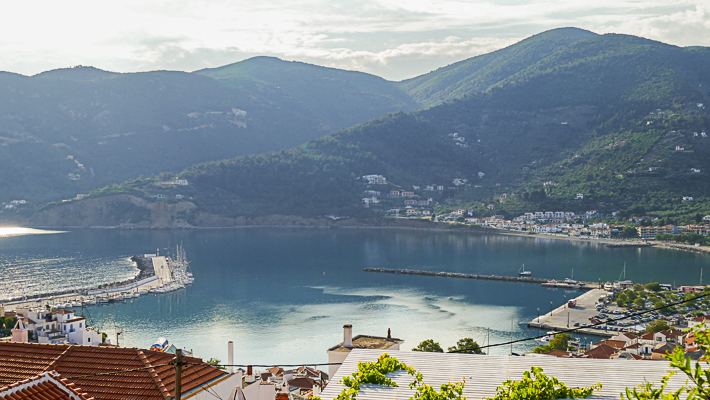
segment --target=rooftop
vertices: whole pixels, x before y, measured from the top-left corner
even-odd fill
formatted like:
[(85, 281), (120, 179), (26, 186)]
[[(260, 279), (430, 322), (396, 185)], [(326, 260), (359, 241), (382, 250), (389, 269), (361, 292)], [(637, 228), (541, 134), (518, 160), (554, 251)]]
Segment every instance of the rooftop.
[[(88, 394), (98, 400), (122, 400), (128, 398), (136, 400), (149, 399), (162, 399), (166, 397), (174, 397), (174, 367), (167, 364), (173, 360), (174, 355), (134, 348), (105, 347), (19, 343), (0, 343), (0, 381), (5, 382), (19, 381), (31, 378), (45, 371), (54, 370)], [(224, 377), (227, 373), (209, 365), (197, 358), (185, 357), (186, 362), (194, 363), (183, 369), (182, 380), (182, 392), (187, 392), (213, 380)], [(113, 375), (82, 377), (80, 376), (125, 370), (137, 368), (144, 368), (140, 370)]]
[[(659, 382), (669, 369), (668, 362), (636, 360), (631, 368), (626, 360), (605, 360), (576, 358), (480, 355), (470, 354), (354, 349), (348, 356), (320, 397), (325, 400), (334, 399), (345, 387), (340, 381), (357, 370), (357, 364), (361, 361), (374, 361), (385, 352), (412, 367), (423, 375), (423, 382), (436, 388), (445, 383), (460, 381), (464, 376), (467, 383), (462, 394), (470, 399), (493, 397), (496, 393), (496, 388), (507, 379), (521, 380), (525, 371), (529, 371), (534, 366), (543, 368), (543, 373), (557, 378), (569, 387), (586, 387), (598, 383), (603, 385), (601, 391), (596, 393), (592, 398), (618, 398), (625, 388), (643, 384), (645, 380), (651, 382)], [(403, 399), (412, 397), (414, 392), (407, 386), (414, 378), (403, 371), (388, 374), (400, 387), (385, 387), (364, 384), (356, 399), (365, 400)], [(685, 378), (677, 374), (670, 379), (666, 392), (677, 390), (684, 382)]]
[(8, 385), (0, 386), (0, 399), (6, 400), (94, 400), (84, 392), (55, 372), (45, 372), (37, 376)]
[(351, 350), (356, 348), (361, 349), (372, 349), (385, 350), (389, 349), (393, 346), (403, 343), (405, 341), (403, 340), (395, 338), (390, 338), (365, 335), (358, 335), (352, 338), (353, 348), (344, 347), (342, 342), (328, 349), (328, 351), (343, 352), (350, 352)]

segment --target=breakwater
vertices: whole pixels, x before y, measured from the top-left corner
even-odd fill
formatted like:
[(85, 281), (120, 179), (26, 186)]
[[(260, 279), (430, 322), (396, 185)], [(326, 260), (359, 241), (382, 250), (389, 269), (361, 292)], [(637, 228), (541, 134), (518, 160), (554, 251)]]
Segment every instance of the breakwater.
[(539, 284), (548, 282), (547, 279), (527, 277), (512, 277), (508, 276), (486, 275), (471, 274), (448, 272), (426, 271), (403, 269), (371, 268), (364, 268), (363, 271), (368, 272), (384, 273), (408, 275), (415, 275), (467, 279), (488, 280), (514, 282), (534, 283)]

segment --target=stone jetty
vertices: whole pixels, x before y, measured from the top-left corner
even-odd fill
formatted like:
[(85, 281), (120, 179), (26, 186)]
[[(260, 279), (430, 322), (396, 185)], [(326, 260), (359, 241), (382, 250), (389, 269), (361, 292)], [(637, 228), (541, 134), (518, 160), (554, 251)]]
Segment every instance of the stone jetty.
[(508, 276), (486, 275), (447, 272), (427, 271), (404, 269), (371, 268), (364, 268), (363, 271), (368, 272), (384, 273), (410, 275), (428, 276), (454, 278), (468, 279), (487, 280), (515, 282), (534, 283), (539, 284), (548, 282), (547, 279), (528, 277), (514, 277)]

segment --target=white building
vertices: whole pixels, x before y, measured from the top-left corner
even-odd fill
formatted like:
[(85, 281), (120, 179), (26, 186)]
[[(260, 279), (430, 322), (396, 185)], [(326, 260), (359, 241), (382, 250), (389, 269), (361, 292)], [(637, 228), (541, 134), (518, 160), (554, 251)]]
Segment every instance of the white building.
[(577, 193), (575, 197), (575, 199), (582, 199), (584, 198), (584, 194), (580, 193)]
[(171, 182), (172, 185), (184, 186), (188, 186), (188, 181), (184, 179), (176, 179)]
[(63, 344), (73, 344), (92, 345), (96, 346), (102, 343), (102, 335), (98, 330), (87, 326), (85, 317), (76, 316), (74, 312), (66, 310), (62, 310), (50, 311), (39, 308), (35, 309), (21, 308), (17, 308), (16, 313), (20, 316), (27, 325), (27, 329), (32, 332), (32, 336), (40, 343)]
[(384, 176), (380, 175), (366, 175), (362, 177), (363, 179), (368, 181), (369, 184), (387, 184), (386, 179)]

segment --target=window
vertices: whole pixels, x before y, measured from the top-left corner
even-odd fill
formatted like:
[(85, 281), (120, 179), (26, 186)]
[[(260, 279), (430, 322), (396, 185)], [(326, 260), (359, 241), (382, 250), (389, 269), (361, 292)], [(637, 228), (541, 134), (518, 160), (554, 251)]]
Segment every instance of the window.
[(79, 328), (82, 328), (82, 323), (79, 323)]

